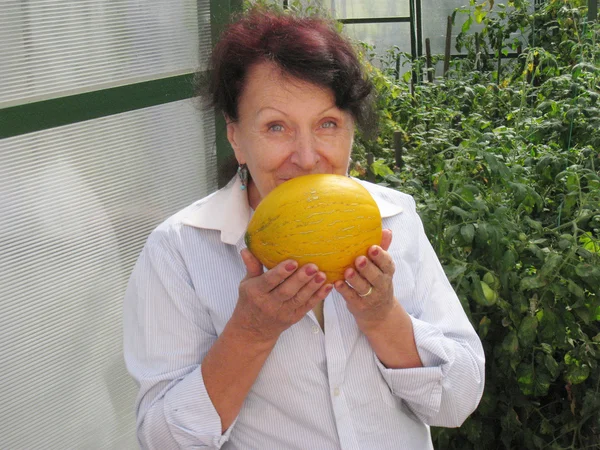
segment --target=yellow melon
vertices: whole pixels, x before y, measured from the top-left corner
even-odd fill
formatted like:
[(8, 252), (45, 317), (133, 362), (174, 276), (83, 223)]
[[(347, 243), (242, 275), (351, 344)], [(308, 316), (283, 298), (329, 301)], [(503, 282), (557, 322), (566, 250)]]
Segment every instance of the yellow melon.
[(327, 276), (328, 283), (344, 279), (343, 273), (347, 267), (353, 266), (355, 258), (366, 253), (371, 245), (380, 245), (382, 236), (381, 216), (377, 205), (368, 191), (358, 182), (345, 176), (326, 174), (313, 174), (299, 177), (289, 180), (275, 188), (261, 201), (250, 221), (245, 238), (247, 247), (260, 260), (263, 265), (270, 269), (286, 259), (294, 259), (301, 266), (308, 263), (315, 263)]

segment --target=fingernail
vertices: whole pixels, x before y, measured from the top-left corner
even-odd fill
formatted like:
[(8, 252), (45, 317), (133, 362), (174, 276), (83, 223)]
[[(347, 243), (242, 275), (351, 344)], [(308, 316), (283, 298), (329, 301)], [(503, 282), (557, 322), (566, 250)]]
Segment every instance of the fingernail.
[(367, 262), (366, 258), (362, 257), (360, 259), (359, 257), (358, 267), (360, 268), (364, 268), (366, 266)]
[(311, 266), (310, 266), (305, 269), (305, 273), (310, 276), (315, 275), (313, 274), (317, 273), (317, 269)]
[(379, 253), (379, 249), (376, 247), (372, 247), (371, 252), (372, 256), (377, 256)]
[(321, 283), (325, 280), (325, 276), (321, 275), (323, 274), (319, 274), (315, 277), (314, 281), (317, 283)]
[(327, 294), (331, 292), (333, 288), (333, 286), (331, 285), (327, 286), (325, 289), (325, 293)]
[(285, 269), (289, 272), (293, 272), (296, 268), (296, 264), (292, 262), (290, 262), (285, 265)]
[(353, 278), (355, 275), (356, 274), (354, 270), (350, 270), (348, 274), (348, 278)]

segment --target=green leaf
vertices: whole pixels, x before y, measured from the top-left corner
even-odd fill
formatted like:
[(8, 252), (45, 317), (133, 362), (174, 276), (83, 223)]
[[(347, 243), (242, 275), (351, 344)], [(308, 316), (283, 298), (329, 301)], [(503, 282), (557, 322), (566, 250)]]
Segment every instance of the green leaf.
[(600, 392), (596, 392), (591, 389), (587, 389), (584, 396), (581, 413), (582, 417), (596, 415), (600, 414)]
[(545, 435), (552, 435), (554, 431), (554, 429), (549, 421), (545, 419), (543, 419), (540, 426), (540, 432)]
[(542, 343), (541, 345), (542, 349), (546, 354), (550, 355), (553, 353), (553, 349), (551, 345), (546, 343)]
[(376, 160), (371, 164), (371, 169), (374, 174), (379, 176), (383, 178), (388, 175), (393, 175), (394, 173), (389, 167), (386, 163), (384, 159), (381, 158)]
[(456, 206), (452, 206), (449, 211), (451, 211), (462, 218), (463, 219), (467, 220), (472, 218), (472, 215), (468, 212), (461, 208)]
[(600, 241), (596, 240), (591, 237), (590, 233), (586, 233), (581, 236), (580, 235), (579, 241), (585, 249), (592, 253), (600, 254)]
[(479, 4), (481, 5), (476, 6), (475, 11), (475, 19), (478, 24), (480, 24), (486, 16), (487, 15), (487, 11), (484, 11), (483, 8), (483, 4)]
[(531, 347), (536, 338), (538, 325), (538, 321), (536, 317), (532, 316), (526, 316), (521, 322), (518, 332), (518, 336), (521, 347), (527, 348)]
[(569, 292), (576, 296), (576, 297), (583, 298), (585, 297), (585, 293), (583, 289), (570, 280), (568, 282), (568, 288)]
[(469, 16), (463, 25), (461, 29), (462, 33), (467, 33), (469, 30), (473, 22), (473, 20), (472, 16), (469, 15)]
[(437, 193), (439, 197), (444, 197), (447, 193), (449, 185), (448, 176), (447, 178), (446, 174), (442, 174), (438, 177), (437, 184)]
[(534, 392), (534, 380), (535, 374), (533, 366), (531, 363), (521, 363), (517, 368), (516, 376), (519, 387), (525, 395), (532, 395)]
[(486, 337), (489, 331), (490, 326), (492, 322), (491, 321), (487, 316), (484, 316), (479, 323), (478, 332), (479, 335), (482, 339)]
[(450, 282), (451, 281), (452, 281), (462, 274), (467, 270), (467, 265), (465, 264), (458, 264), (455, 263), (444, 266), (445, 273)]
[(562, 263), (563, 259), (562, 255), (555, 253), (549, 255), (546, 259), (542, 268), (539, 273), (541, 277), (547, 278), (555, 274), (556, 271)]
[(510, 331), (506, 336), (503, 341), (501, 345), (501, 349), (507, 354), (512, 355), (519, 350), (519, 342), (516, 331)]
[(600, 279), (600, 270), (598, 267), (588, 263), (580, 263), (576, 266), (575, 271), (577, 275), (583, 278), (593, 278)]
[(541, 222), (534, 220), (529, 217), (525, 217), (524, 219), (527, 224), (536, 231), (540, 233), (543, 231), (543, 226)]
[(473, 224), (466, 224), (461, 227), (460, 232), (466, 244), (471, 244), (473, 240), (475, 233), (475, 229)]
[(445, 235), (447, 239), (451, 239), (460, 231), (461, 225), (457, 224), (456, 224), (449, 226), (445, 231)]
[(583, 383), (589, 377), (590, 373), (590, 367), (586, 364), (573, 364), (568, 366), (569, 367), (565, 376), (566, 380), (572, 384), (575, 385)]
[(560, 373), (559, 365), (556, 361), (550, 354), (546, 354), (544, 358), (544, 364), (553, 379), (553, 380), (557, 378)]
[(506, 250), (502, 258), (502, 261), (501, 266), (504, 271), (513, 271), (516, 263), (516, 258), (515, 253), (513, 250), (509, 249), (507, 250)]
[(472, 416), (470, 416), (461, 427), (461, 431), (463, 431), (469, 441), (473, 443), (477, 443), (481, 436), (482, 426), (481, 421), (476, 419)]
[(529, 290), (535, 290), (545, 286), (548, 282), (538, 275), (535, 276), (523, 278), (520, 283), (520, 291)]

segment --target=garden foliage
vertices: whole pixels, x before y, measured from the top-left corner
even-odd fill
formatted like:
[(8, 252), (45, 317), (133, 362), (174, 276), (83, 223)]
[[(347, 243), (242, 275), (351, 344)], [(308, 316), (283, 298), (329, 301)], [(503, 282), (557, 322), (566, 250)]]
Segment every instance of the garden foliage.
[[(434, 83), (419, 81), (410, 92), (410, 75), (397, 81), (395, 60), (398, 55), (393, 49), (381, 68), (366, 64), (377, 88), (381, 127), (376, 141), (356, 138), (352, 174), (364, 177), (367, 152), (376, 156), (371, 168), (380, 182), (413, 195), (430, 239), (466, 311), (483, 342), (486, 355), (486, 387), (479, 409), (458, 429), (433, 429), (436, 449), (600, 449), (600, 25), (586, 20), (585, 2), (549, 0), (536, 11), (523, 2), (472, 4), (456, 12), (455, 25), (463, 26), (455, 45), (469, 57), (455, 60), (447, 77), (437, 77)], [(392, 134), (400, 130), (404, 149), (404, 167), (395, 167)], [(414, 71), (423, 71), (424, 61), (412, 62)], [(502, 58), (520, 48), (518, 59)]]

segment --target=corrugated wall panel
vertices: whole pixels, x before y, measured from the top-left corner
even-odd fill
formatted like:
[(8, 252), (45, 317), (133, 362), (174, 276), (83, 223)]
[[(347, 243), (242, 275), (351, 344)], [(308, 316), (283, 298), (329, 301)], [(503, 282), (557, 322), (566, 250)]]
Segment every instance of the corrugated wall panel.
[(217, 182), (213, 116), (199, 111), (187, 100), (0, 140), (0, 359), (2, 363), (0, 390), (0, 449), (136, 449), (133, 408), (136, 388), (125, 369), (121, 352), (121, 313), (122, 297), (131, 269), (150, 231), (169, 215), (214, 190)]
[(209, 1), (177, 0), (134, 1), (130, 0), (36, 0), (25, 2), (17, 0), (3, 0), (0, 22), (0, 107), (8, 106), (111, 86), (115, 86), (201, 70), (206, 67), (206, 52), (210, 47)]

